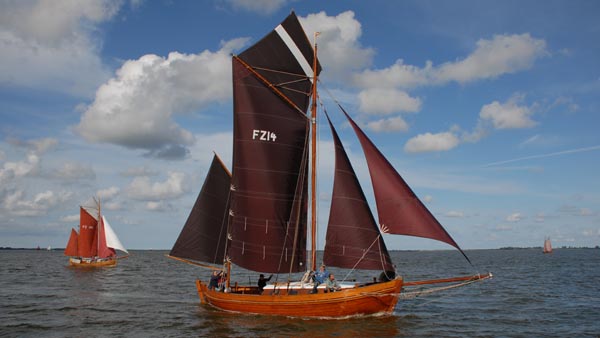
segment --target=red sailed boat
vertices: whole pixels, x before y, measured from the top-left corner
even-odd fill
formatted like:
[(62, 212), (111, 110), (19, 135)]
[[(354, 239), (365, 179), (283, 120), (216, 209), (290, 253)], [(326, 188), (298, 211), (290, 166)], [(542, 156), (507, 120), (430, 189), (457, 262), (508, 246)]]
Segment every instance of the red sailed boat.
[(543, 253), (552, 253), (553, 249), (552, 248), (551, 241), (549, 237), (547, 237), (544, 242), (543, 249)]
[(96, 200), (97, 208), (97, 217), (92, 216), (91, 212), (80, 206), (80, 218), (79, 233), (73, 228), (69, 240), (64, 252), (65, 256), (70, 256), (69, 261), (69, 265), (75, 267), (101, 267), (116, 266), (118, 258), (124, 258), (128, 256), (117, 257), (116, 250), (119, 250), (129, 254), (118, 238), (116, 234), (104, 216), (101, 215), (100, 208), (100, 202)]
[[(323, 260), (325, 265), (347, 269), (375, 270), (382, 275), (379, 281), (352, 282), (342, 281), (335, 292), (329, 292), (322, 283), (317, 288), (309, 277), (316, 268), (316, 165), (317, 81), (321, 68), (317, 56), (317, 47), (311, 45), (296, 15), (292, 12), (282, 23), (261, 40), (238, 55), (232, 56), (234, 113), (233, 169), (231, 174), (215, 154), (204, 184), (180, 235), (169, 254), (171, 258), (222, 271), (224, 279), (213, 284), (195, 280), (201, 302), (226, 311), (300, 317), (336, 318), (359, 315), (384, 314), (393, 312), (404, 286), (443, 283), (469, 282), (490, 278), (490, 274), (406, 283), (396, 272), (381, 233), (426, 237), (445, 242), (457, 248), (466, 257), (462, 250), (421, 202), (402, 178), (350, 117), (342, 110), (359, 138), (367, 159), (379, 215), (379, 227), (375, 220), (348, 157), (333, 125), (329, 120), (335, 146), (335, 176)], [(287, 281), (271, 283), (262, 290), (256, 285), (244, 285), (231, 279), (231, 263), (251, 271), (276, 274), (278, 282), (288, 276)], [(306, 272), (301, 280), (292, 280), (292, 274)], [(307, 244), (309, 235), (311, 256), (307, 258)]]

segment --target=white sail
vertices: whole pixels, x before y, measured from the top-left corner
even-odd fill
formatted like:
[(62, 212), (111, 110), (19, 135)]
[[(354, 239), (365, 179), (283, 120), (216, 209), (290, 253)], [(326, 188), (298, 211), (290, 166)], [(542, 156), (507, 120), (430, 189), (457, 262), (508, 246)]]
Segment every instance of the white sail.
[(106, 241), (108, 247), (128, 253), (128, 252), (120, 241), (116, 234), (109, 224), (105, 217), (103, 215), (102, 217), (104, 225), (104, 229), (105, 233)]

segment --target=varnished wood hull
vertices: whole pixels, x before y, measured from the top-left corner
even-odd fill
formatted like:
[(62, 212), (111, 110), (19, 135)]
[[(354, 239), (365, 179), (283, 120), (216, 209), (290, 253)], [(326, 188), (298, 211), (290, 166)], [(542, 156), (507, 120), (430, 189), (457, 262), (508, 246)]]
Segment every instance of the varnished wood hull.
[(196, 279), (196, 284), (201, 302), (222, 310), (237, 312), (298, 317), (312, 317), (335, 318), (363, 315), (384, 314), (393, 312), (404, 281), (399, 278), (391, 281), (366, 285), (335, 292), (311, 294), (306, 289), (298, 291), (298, 294), (287, 294), (283, 288), (278, 294), (253, 294), (255, 287), (233, 287), (230, 293), (212, 290), (208, 290), (207, 285)]
[(112, 267), (117, 265), (117, 259), (114, 258), (110, 259), (106, 259), (98, 261), (90, 261), (73, 258), (69, 258), (69, 266), (73, 267), (84, 268), (89, 268), (108, 267)]

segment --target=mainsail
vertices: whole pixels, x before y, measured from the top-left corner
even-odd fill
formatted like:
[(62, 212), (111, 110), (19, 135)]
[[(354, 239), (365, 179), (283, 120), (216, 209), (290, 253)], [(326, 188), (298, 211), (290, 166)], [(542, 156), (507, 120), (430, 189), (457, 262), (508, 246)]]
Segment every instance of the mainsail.
[(223, 264), (226, 245), (227, 224), (228, 202), (231, 179), (229, 172), (215, 153), (204, 183), (182, 231), (169, 254), (170, 256), (217, 264)]
[(467, 256), (432, 214), (423, 204), (412, 190), (384, 156), (341, 106), (341, 109), (353, 128), (362, 146), (368, 165), (376, 201), (380, 226), (383, 232), (387, 233), (428, 238), (444, 242), (453, 246), (461, 252), (466, 259), (470, 262)]
[(234, 125), (233, 174), (232, 180), (229, 218), (231, 243), (227, 253), (231, 261), (250, 270), (266, 272), (296, 272), (305, 270), (303, 265), (306, 260), (306, 218), (308, 183), (308, 150), (309, 120), (305, 114), (308, 106), (312, 72), (308, 66), (313, 62), (312, 48), (295, 15), (290, 15), (280, 26), (254, 45), (233, 59)]
[(395, 271), (385, 244), (378, 229), (361, 187), (336, 131), (333, 125), (327, 116), (335, 144), (335, 172), (331, 206), (326, 238), (324, 257), (324, 264), (344, 268), (369, 269), (374, 270)]
[(97, 231), (98, 221), (86, 210), (82, 207), (80, 207), (80, 230), (78, 238), (78, 256), (83, 257), (94, 257), (97, 253)]

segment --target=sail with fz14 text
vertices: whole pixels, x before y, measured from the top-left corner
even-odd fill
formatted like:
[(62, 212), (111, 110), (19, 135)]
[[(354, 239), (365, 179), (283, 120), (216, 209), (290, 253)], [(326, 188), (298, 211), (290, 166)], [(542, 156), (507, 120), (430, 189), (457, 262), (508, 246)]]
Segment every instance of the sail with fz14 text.
[[(467, 276), (425, 281), (407, 282), (397, 275), (381, 233), (423, 237), (445, 242), (455, 247), (468, 259), (458, 245), (422, 203), (407, 184), (348, 114), (342, 110), (358, 137), (365, 153), (372, 180), (380, 226), (376, 222), (336, 130), (327, 115), (335, 146), (335, 168), (332, 198), (323, 256), (324, 265), (346, 269), (376, 270), (380, 279), (361, 282), (342, 280), (332, 293), (325, 284), (318, 285), (311, 276), (316, 269), (316, 169), (317, 79), (322, 67), (317, 58), (317, 46), (310, 43), (296, 15), (292, 12), (283, 22), (261, 40), (238, 55), (232, 56), (234, 113), (232, 173), (228, 171), (219, 157), (215, 154), (204, 184), (188, 218), (170, 253), (171, 258), (221, 271), (212, 283), (195, 280), (201, 302), (226, 311), (305, 317), (340, 317), (393, 312), (401, 294), (410, 286), (441, 283), (465, 284), (490, 278), (492, 274)], [(276, 279), (262, 290), (257, 285), (243, 285), (231, 277), (232, 265), (252, 271), (276, 274)], [(306, 272), (302, 278), (293, 279), (294, 273)]]
[[(80, 206), (80, 218), (79, 233), (74, 229), (71, 230), (71, 234), (66, 248), (64, 252), (65, 256), (70, 256), (69, 261), (69, 265), (73, 267), (83, 267), (90, 268), (116, 266), (118, 259), (128, 257), (128, 251), (126, 250), (107, 220), (101, 213), (100, 204), (99, 200), (95, 200), (97, 212), (97, 217), (93, 216), (86, 208)], [(125, 252), (127, 256), (117, 257), (116, 250)]]

